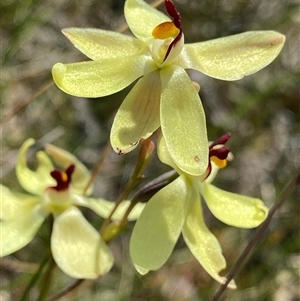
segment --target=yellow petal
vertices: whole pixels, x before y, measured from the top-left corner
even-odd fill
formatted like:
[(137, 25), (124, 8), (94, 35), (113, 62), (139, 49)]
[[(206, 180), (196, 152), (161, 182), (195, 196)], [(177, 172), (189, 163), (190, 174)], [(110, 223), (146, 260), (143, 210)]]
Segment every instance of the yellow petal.
[(225, 191), (205, 182), (202, 185), (201, 193), (206, 201), (207, 205), (216, 218), (225, 223), (236, 227), (245, 228), (251, 228), (259, 226), (266, 218), (268, 213), (268, 208), (264, 206), (263, 202), (259, 199), (233, 193)]
[[(101, 199), (87, 198), (79, 196), (75, 196), (77, 197), (73, 197), (74, 204), (88, 208), (92, 210), (100, 216), (104, 218), (107, 218), (110, 214), (115, 204), (114, 202), (105, 200), (106, 199)], [(112, 217), (112, 220), (116, 220), (117, 221), (122, 219), (126, 211), (130, 204), (130, 201), (126, 200), (120, 204), (115, 212)], [(129, 215), (127, 220), (131, 221), (136, 220), (140, 215), (146, 204), (142, 203), (138, 203), (133, 209)]]
[(218, 173), (220, 168), (212, 161), (211, 162), (211, 170), (209, 175), (205, 180), (206, 183), (210, 183), (214, 180)]
[(36, 171), (31, 170), (27, 167), (26, 156), (28, 150), (30, 146), (31, 146), (35, 143), (34, 139), (27, 139), (23, 144), (20, 149), (18, 156), (18, 160), (16, 166), (16, 174), (19, 182), (22, 187), (27, 191), (33, 194), (38, 195), (43, 194), (46, 188), (55, 185), (55, 180), (51, 177), (50, 172), (54, 169), (52, 164), (50, 160), (46, 154), (41, 151), (36, 154), (38, 161), (38, 167)]
[(209, 76), (224, 80), (238, 80), (245, 76), (255, 73), (269, 64), (275, 59), (283, 47), (285, 39), (284, 35), (273, 31), (251, 31), (227, 37), (215, 39), (210, 41), (191, 44), (186, 44), (179, 58), (179, 64), (184, 68), (190, 68), (195, 69)]
[(166, 144), (163, 135), (160, 135), (157, 145), (157, 153), (159, 158), (161, 162), (170, 166), (180, 174), (182, 174), (182, 170), (178, 168), (178, 167), (174, 162), (171, 156), (170, 155)]
[(26, 245), (32, 240), (45, 218), (45, 215), (42, 214), (38, 206), (27, 206), (25, 209), (23, 206), (22, 214), (15, 216), (8, 220), (4, 220), (0, 222), (0, 229), (1, 227), (0, 236), (1, 245), (0, 250), (0, 257), (8, 255), (22, 248)]
[(23, 215), (21, 214), (32, 208), (40, 202), (40, 198), (32, 195), (14, 192), (9, 189), (6, 187), (0, 184), (0, 219), (3, 220), (7, 220)]
[[(219, 272), (226, 268), (226, 263), (225, 259), (222, 254), (222, 250), (220, 244), (216, 238), (209, 230), (206, 226), (203, 219), (202, 209), (200, 203), (199, 195), (194, 195), (193, 201), (191, 206), (190, 206), (186, 221), (183, 227), (183, 236), (186, 243), (193, 254), (199, 262), (207, 272), (212, 277), (216, 280), (221, 283), (226, 283), (226, 278), (219, 275)], [(236, 288), (234, 281), (231, 281), (229, 285), (230, 288)]]
[(156, 67), (150, 56), (144, 55), (134, 55), (129, 57), (118, 57), (100, 60), (70, 64), (65, 64), (58, 63), (53, 66), (52, 72), (53, 78), (57, 86), (66, 93), (76, 96), (83, 97), (100, 97), (109, 95), (119, 91), (125, 88), (135, 80), (141, 76), (156, 69)]
[(86, 279), (94, 279), (108, 272), (111, 268), (113, 264), (113, 257), (110, 250), (101, 238), (98, 232), (88, 223), (79, 210), (75, 207), (72, 207), (65, 211), (55, 219), (51, 239), (51, 248), (54, 260), (62, 271), (73, 278)]
[(98, 29), (86, 28), (69, 28), (62, 31), (65, 36), (72, 42), (77, 49), (78, 49), (88, 57), (93, 60), (100, 60), (108, 58), (122, 57), (135, 55), (142, 52), (147, 50), (147, 45), (143, 42), (133, 37), (128, 36), (116, 32)]
[(145, 139), (152, 135), (152, 134), (160, 125), (160, 107), (161, 85), (160, 77), (158, 71), (155, 71), (146, 75), (139, 80), (124, 100), (119, 109), (115, 117), (110, 136), (112, 147), (118, 153), (127, 153), (135, 148), (141, 139)]
[(157, 270), (164, 264), (170, 255), (180, 234), (185, 217), (185, 213), (189, 204), (190, 192), (183, 177), (179, 177), (154, 195), (149, 201), (145, 207), (141, 215), (138, 219), (133, 230), (130, 243), (130, 254), (133, 263), (139, 272), (143, 274), (150, 270)]
[[(90, 173), (86, 167), (72, 154), (62, 149), (50, 144), (45, 145), (45, 149), (49, 155), (53, 160), (62, 170), (66, 170), (71, 164), (75, 164), (75, 169), (72, 175), (71, 182), (72, 188), (75, 193), (82, 194), (86, 186), (90, 179)], [(90, 187), (87, 193), (88, 196), (92, 191), (92, 187)]]
[(161, 126), (163, 135), (170, 155), (178, 167), (185, 172), (195, 176), (203, 174), (206, 170), (208, 165), (208, 145), (205, 116), (201, 101), (192, 82), (186, 73), (181, 67), (175, 66), (169, 66), (161, 69), (161, 76), (163, 92), (161, 99)]
[(126, 0), (124, 10), (125, 17), (130, 29), (136, 37), (144, 41), (148, 42), (153, 39), (152, 34), (153, 29), (158, 25), (162, 23), (170, 20), (170, 18), (161, 12), (151, 6), (142, 0)]

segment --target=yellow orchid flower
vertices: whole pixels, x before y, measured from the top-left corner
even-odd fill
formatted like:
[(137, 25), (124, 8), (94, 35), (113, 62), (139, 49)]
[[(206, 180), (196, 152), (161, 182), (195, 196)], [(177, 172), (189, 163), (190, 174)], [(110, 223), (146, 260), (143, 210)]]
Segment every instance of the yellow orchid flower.
[[(98, 233), (84, 217), (77, 206), (88, 207), (102, 217), (107, 217), (115, 204), (102, 199), (92, 199), (81, 195), (90, 178), (90, 174), (84, 165), (73, 155), (52, 145), (47, 145), (46, 150), (49, 156), (43, 151), (37, 152), (38, 168), (34, 171), (30, 170), (26, 163), (26, 154), (30, 146), (34, 144), (34, 139), (29, 139), (24, 142), (19, 152), (16, 168), (17, 177), (22, 188), (31, 194), (17, 193), (0, 184), (1, 193), (0, 198), (1, 227), (0, 238), (1, 245), (0, 252), (1, 257), (8, 255), (20, 249), (29, 243), (33, 238), (46, 217), (50, 214), (55, 215), (51, 237), (51, 252), (56, 263), (62, 271), (74, 278), (93, 279), (108, 272), (113, 264), (113, 256), (110, 250)], [(123, 203), (114, 216), (115, 219), (119, 219), (129, 205), (128, 201)], [(137, 219), (143, 206), (130, 214), (129, 219)], [(49, 155), (53, 160), (63, 171), (54, 168)], [(88, 195), (93, 191), (89, 188)]]
[[(201, 206), (201, 195), (213, 215), (221, 221), (232, 226), (244, 228), (253, 228), (261, 224), (267, 216), (268, 210), (264, 205), (262, 201), (258, 199), (236, 194), (222, 190), (210, 184), (217, 173), (218, 169), (226, 166), (229, 150), (224, 144), (229, 138), (231, 134), (226, 134), (209, 146), (209, 163), (206, 171), (201, 177), (192, 176), (179, 169), (169, 154), (164, 138), (159, 139), (158, 152), (160, 160), (176, 169), (179, 174), (178, 178), (155, 194), (146, 205), (135, 225), (130, 242), (130, 253), (133, 264), (141, 274), (145, 274), (151, 270), (157, 270), (164, 264), (170, 255), (181, 233), (188, 247), (202, 266), (213, 278), (221, 283), (225, 283), (226, 279), (218, 273), (226, 267), (226, 262), (223, 256), (221, 247), (215, 236), (211, 233), (205, 224)], [(236, 287), (234, 281), (229, 284), (230, 289)]]
[(125, 154), (135, 148), (141, 139), (147, 139), (160, 125), (171, 157), (180, 168), (187, 173), (198, 176), (204, 173), (207, 167), (208, 147), (205, 116), (199, 96), (185, 69), (195, 69), (209, 76), (224, 80), (236, 80), (256, 72), (266, 66), (274, 60), (283, 46), (285, 38), (282, 34), (272, 31), (253, 31), (200, 43), (184, 44), (184, 34), (181, 27), (182, 20), (172, 1), (166, 0), (165, 4), (169, 17), (141, 0), (126, 0), (124, 12), (127, 23), (135, 37), (100, 29), (89, 29), (71, 28), (63, 30), (64, 35), (83, 53), (93, 61), (69, 64), (56, 63), (52, 71), (54, 80), (58, 87), (69, 94), (82, 97), (101, 97), (120, 91), (137, 79), (138, 81), (121, 105), (115, 117), (111, 132), (111, 145), (118, 154)]

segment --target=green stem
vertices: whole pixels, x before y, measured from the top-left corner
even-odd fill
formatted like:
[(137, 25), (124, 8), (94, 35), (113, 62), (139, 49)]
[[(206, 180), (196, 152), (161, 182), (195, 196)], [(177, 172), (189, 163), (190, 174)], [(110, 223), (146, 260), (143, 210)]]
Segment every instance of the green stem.
[(129, 194), (135, 186), (137, 184), (137, 180), (139, 179), (131, 177), (129, 181), (123, 191), (119, 196), (115, 203), (114, 207), (110, 214), (106, 219), (103, 224), (100, 231), (100, 234), (103, 235), (107, 227), (110, 223), (113, 215), (116, 210), (121, 203)]
[(221, 285), (213, 297), (211, 301), (219, 301), (221, 297), (226, 289), (229, 283), (240, 269), (242, 265), (245, 261), (251, 252), (258, 244), (262, 240), (262, 235), (265, 231), (269, 225), (273, 217), (276, 212), (285, 202), (296, 188), (300, 186), (300, 168), (296, 173), (292, 180), (286, 186), (283, 190), (280, 196), (274, 204), (270, 210), (267, 218), (256, 231), (246, 247), (235, 263), (231, 270), (227, 276), (227, 279), (225, 283)]
[(158, 191), (173, 181), (178, 177), (178, 175), (176, 171), (173, 170), (163, 174), (150, 182), (141, 188), (135, 195), (132, 199), (130, 204), (125, 213), (120, 223), (121, 227), (123, 227), (126, 225), (128, 216), (136, 204), (140, 202), (146, 202)]
[(77, 280), (69, 286), (58, 293), (50, 297), (47, 301), (54, 301), (58, 300), (63, 297), (65, 297), (65, 296), (79, 288), (79, 286), (83, 284), (86, 281), (83, 279), (79, 279)]
[(42, 273), (44, 268), (49, 261), (51, 259), (50, 254), (47, 254), (40, 264), (38, 269), (36, 273), (35, 273), (31, 279), (31, 280), (27, 286), (25, 291), (24, 292), (22, 296), (19, 300), (20, 301), (25, 301), (27, 298), (31, 290), (37, 282), (39, 279)]
[(51, 255), (51, 260), (49, 264), (48, 268), (45, 274), (41, 285), (40, 294), (37, 300), (38, 301), (45, 301), (48, 294), (50, 289), (50, 285), (52, 280), (53, 272), (56, 265), (54, 260), (52, 256)]
[(100, 234), (102, 235), (104, 234), (106, 229), (111, 222), (113, 214), (124, 199), (126, 198), (136, 185), (142, 176), (143, 172), (149, 161), (153, 152), (154, 148), (154, 144), (151, 139), (152, 138), (149, 138), (143, 141), (142, 140), (140, 147), (136, 165), (134, 170), (130, 178), (123, 191), (119, 196), (116, 201), (113, 209), (108, 217), (104, 222), (100, 230)]
[(85, 188), (83, 192), (83, 195), (86, 195), (89, 188), (92, 184), (100, 171), (100, 170), (105, 159), (110, 149), (110, 141), (108, 141), (102, 153), (97, 162), (95, 167), (92, 172), (90, 179)]

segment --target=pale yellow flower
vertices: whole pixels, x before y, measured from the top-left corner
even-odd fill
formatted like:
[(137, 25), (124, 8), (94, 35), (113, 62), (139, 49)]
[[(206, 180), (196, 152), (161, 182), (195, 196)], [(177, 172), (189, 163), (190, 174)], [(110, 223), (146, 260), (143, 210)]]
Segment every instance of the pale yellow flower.
[(111, 144), (116, 152), (123, 154), (135, 148), (141, 139), (145, 139), (161, 126), (165, 141), (172, 159), (185, 172), (198, 176), (205, 172), (208, 162), (208, 146), (205, 117), (200, 99), (185, 69), (195, 69), (209, 76), (224, 80), (236, 80), (256, 72), (266, 66), (274, 60), (282, 48), (285, 39), (283, 35), (273, 31), (253, 31), (200, 43), (184, 44), (184, 35), (181, 28), (181, 18), (172, 1), (165, 0), (168, 16), (140, 0), (126, 0), (124, 14), (129, 27), (135, 37), (100, 29), (88, 29), (71, 28), (62, 30), (66, 37), (83, 53), (93, 61), (70, 64), (56, 64), (53, 68), (53, 78), (58, 87), (67, 93), (77, 96), (92, 97), (101, 97), (120, 91), (136, 80), (138, 81), (121, 105), (115, 117), (111, 132)]
[[(34, 139), (27, 139), (20, 149), (16, 169), (17, 177), (21, 186), (28, 194), (14, 192), (0, 184), (1, 193), (0, 198), (1, 227), (0, 238), (1, 245), (0, 250), (0, 257), (8, 255), (22, 248), (31, 241), (47, 216), (53, 214), (54, 220), (51, 238), (51, 250), (54, 260), (61, 270), (72, 277), (77, 278), (93, 279), (108, 272), (113, 264), (113, 257), (110, 250), (99, 234), (85, 218), (79, 210), (78, 206), (88, 207), (103, 217), (107, 217), (112, 209), (113, 203), (100, 199), (85, 198), (82, 193), (90, 178), (90, 174), (84, 165), (73, 155), (52, 145), (47, 145), (46, 150), (53, 160), (64, 172), (54, 168), (49, 156), (43, 151), (37, 152), (38, 167), (35, 171), (28, 169), (26, 162), (26, 154), (30, 146), (34, 144)], [(119, 218), (128, 206), (130, 202), (124, 202), (114, 217)], [(142, 206), (130, 214), (129, 219), (136, 219), (140, 213)], [(88, 195), (93, 191), (89, 188)]]
[[(268, 210), (261, 200), (221, 190), (210, 183), (217, 173), (218, 169), (226, 166), (229, 149), (223, 145), (228, 139), (230, 135), (226, 134), (210, 146), (209, 152), (210, 162), (204, 175), (197, 177), (189, 175), (178, 168), (169, 154), (165, 141), (161, 138), (158, 148), (158, 153), (160, 160), (176, 169), (180, 176), (153, 196), (146, 205), (134, 228), (130, 243), (130, 252), (132, 261), (138, 271), (143, 275), (151, 270), (157, 270), (164, 264), (169, 257), (181, 233), (188, 247), (202, 266), (213, 278), (222, 284), (227, 280), (218, 273), (226, 267), (226, 262), (220, 245), (217, 239), (209, 230), (204, 222), (201, 204), (201, 195), (214, 216), (221, 221), (232, 226), (244, 228), (251, 228), (259, 226), (267, 216)], [(231, 281), (229, 288), (235, 288), (235, 283)]]

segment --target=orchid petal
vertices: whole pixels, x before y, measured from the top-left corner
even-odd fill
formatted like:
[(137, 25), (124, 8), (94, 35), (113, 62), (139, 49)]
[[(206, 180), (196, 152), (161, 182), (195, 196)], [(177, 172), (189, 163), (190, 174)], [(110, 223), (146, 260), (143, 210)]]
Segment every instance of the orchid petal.
[(44, 192), (47, 187), (55, 185), (55, 180), (50, 176), (50, 172), (53, 170), (53, 166), (49, 158), (45, 153), (41, 151), (37, 152), (36, 156), (38, 161), (38, 167), (36, 171), (33, 171), (28, 168), (26, 160), (26, 155), (29, 148), (31, 146), (35, 143), (34, 139), (27, 139), (23, 144), (20, 149), (18, 156), (18, 160), (16, 166), (16, 173), (18, 180), (20, 184), (26, 191), (36, 195), (40, 195)]
[(149, 40), (153, 39), (152, 34), (153, 29), (158, 25), (162, 23), (170, 20), (170, 18), (144, 1), (142, 0), (127, 0), (125, 3), (124, 12), (126, 20), (130, 29), (137, 38), (144, 41), (148, 42)]
[(208, 207), (216, 218), (225, 223), (236, 227), (245, 228), (251, 228), (259, 226), (266, 218), (268, 213), (268, 208), (264, 206), (263, 202), (259, 199), (233, 193), (225, 191), (214, 186), (210, 184), (204, 182), (202, 186), (201, 192), (206, 202)]
[(180, 234), (185, 217), (186, 210), (189, 203), (190, 192), (183, 177), (179, 177), (154, 195), (149, 201), (136, 223), (132, 233), (130, 244), (130, 252), (132, 261), (136, 268), (141, 274), (145, 274), (150, 270), (157, 270), (164, 264), (170, 255)]
[[(226, 278), (219, 275), (219, 272), (225, 268), (226, 268), (226, 263), (225, 259), (222, 254), (222, 250), (220, 245), (218, 241), (215, 236), (211, 233), (204, 223), (202, 210), (198, 192), (193, 197), (192, 204), (189, 209), (186, 220), (183, 226), (183, 236), (186, 243), (190, 250), (209, 275), (219, 282), (223, 284), (226, 282)], [(234, 281), (231, 281), (229, 285), (230, 288), (236, 288)]]
[(285, 39), (284, 35), (273, 31), (251, 31), (231, 36), (215, 39), (210, 41), (190, 44), (186, 44), (179, 58), (179, 64), (184, 68), (190, 68), (195, 69), (211, 77), (229, 81), (241, 79), (245, 76), (255, 73), (269, 64), (277, 57), (283, 46)]
[(111, 268), (113, 264), (113, 257), (111, 252), (96, 230), (88, 223), (79, 210), (75, 207), (71, 207), (56, 218), (54, 222), (51, 240), (51, 248), (54, 260), (62, 271), (74, 278), (85, 279), (94, 279), (108, 272)]
[(161, 84), (160, 77), (158, 71), (155, 71), (144, 76), (140, 79), (127, 96), (122, 103), (115, 117), (111, 132), (111, 143), (114, 150), (118, 153), (128, 153), (136, 147), (141, 139), (145, 139), (152, 135), (152, 134), (160, 125), (160, 120), (159, 116), (160, 112), (160, 106)]
[(187, 74), (181, 67), (175, 66), (168, 66), (161, 70), (161, 76), (163, 91), (161, 98), (161, 104), (160, 108), (162, 132), (171, 157), (179, 168), (185, 172), (192, 175), (201, 175), (206, 171), (208, 164), (208, 144), (206, 128), (205, 116), (201, 101), (193, 84)]
[(209, 175), (205, 180), (206, 183), (210, 183), (214, 180), (218, 173), (220, 169), (213, 161), (209, 162), (211, 163), (211, 170)]
[(180, 174), (182, 174), (182, 172), (174, 162), (171, 156), (170, 155), (164, 138), (163, 135), (160, 135), (160, 136), (157, 143), (157, 153), (159, 158), (161, 162), (170, 166)]
[(32, 209), (35, 205), (37, 205), (40, 201), (39, 197), (34, 196), (26, 194), (14, 192), (9, 189), (6, 187), (0, 184), (0, 197), (1, 195), (0, 204), (0, 219), (3, 220), (8, 220), (20, 216), (25, 212)]
[(1, 244), (0, 253), (0, 257), (8, 255), (22, 248), (30, 242), (34, 237), (45, 218), (45, 215), (41, 214), (39, 207), (32, 203), (28, 206), (23, 208), (22, 214), (17, 215), (19, 216), (14, 216), (10, 219), (1, 221), (0, 225), (1, 229), (0, 236)]
[(100, 60), (108, 58), (123, 57), (135, 55), (139, 54), (143, 49), (145, 50), (147, 46), (145, 43), (133, 37), (127, 36), (123, 34), (111, 31), (103, 30), (99, 29), (85, 28), (69, 28), (62, 31), (65, 36), (73, 43), (75, 47), (88, 57), (93, 60)]
[(52, 70), (53, 78), (57, 86), (66, 93), (76, 96), (85, 97), (100, 97), (109, 95), (119, 91), (125, 88), (135, 80), (143, 75), (148, 73), (156, 69), (156, 66), (150, 57), (145, 55), (133, 55), (129, 57), (115, 57), (107, 59), (69, 64), (65, 64), (58, 63), (54, 65)]
[[(58, 166), (64, 170), (66, 170), (71, 164), (75, 164), (75, 169), (72, 175), (71, 183), (73, 192), (80, 194), (82, 194), (88, 183), (90, 179), (90, 173), (88, 169), (72, 154), (62, 149), (50, 144), (45, 145), (45, 149), (49, 155)], [(91, 194), (92, 190), (92, 187), (90, 187), (87, 192), (87, 195)]]
[[(112, 217), (112, 220), (121, 220), (123, 217), (130, 204), (130, 201), (123, 201), (118, 207)], [(138, 219), (146, 205), (145, 203), (137, 203), (131, 211), (127, 219), (129, 221), (134, 221)], [(107, 216), (108, 218), (108, 215)]]
[[(115, 205), (115, 203), (104, 199), (85, 198), (77, 195), (73, 197), (74, 204), (88, 208), (92, 210), (97, 214), (102, 217), (105, 218), (109, 217), (109, 216)], [(112, 220), (121, 220), (123, 217), (130, 204), (130, 201), (126, 200), (120, 204), (115, 212), (112, 217)], [(142, 203), (137, 203), (130, 213), (127, 220), (131, 221), (136, 220), (140, 215), (146, 204)]]

